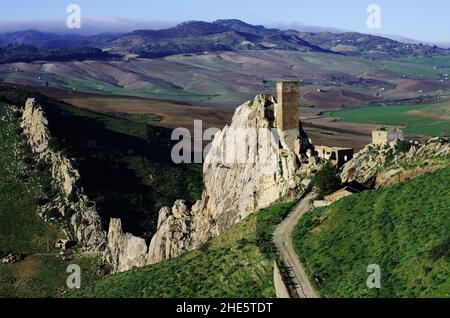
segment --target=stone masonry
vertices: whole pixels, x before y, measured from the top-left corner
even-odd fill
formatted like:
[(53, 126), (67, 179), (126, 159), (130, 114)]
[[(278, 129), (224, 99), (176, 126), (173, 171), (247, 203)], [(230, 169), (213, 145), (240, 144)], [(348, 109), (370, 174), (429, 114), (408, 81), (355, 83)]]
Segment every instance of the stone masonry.
[(282, 82), (277, 82), (277, 92), (278, 106), (276, 110), (277, 128), (281, 131), (286, 131), (296, 129), (298, 132), (299, 126), (299, 82), (293, 81), (286, 81)]
[(277, 83), (277, 105), (275, 111), (276, 123), (280, 138), (281, 143), (284, 149), (290, 150), (296, 153), (298, 157), (300, 157), (301, 149), (299, 130), (300, 126), (299, 103), (299, 82), (293, 81), (283, 81)]

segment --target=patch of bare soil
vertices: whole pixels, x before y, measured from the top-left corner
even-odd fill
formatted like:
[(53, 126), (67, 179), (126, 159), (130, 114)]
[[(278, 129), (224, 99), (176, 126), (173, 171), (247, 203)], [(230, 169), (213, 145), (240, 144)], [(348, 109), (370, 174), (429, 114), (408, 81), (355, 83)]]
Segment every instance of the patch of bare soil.
[(339, 109), (343, 107), (355, 106), (359, 106), (365, 103), (372, 101), (377, 100), (377, 98), (371, 95), (343, 90), (341, 89), (326, 89), (328, 90), (314, 91), (303, 95), (303, 98), (313, 105), (319, 106), (328, 109)]
[(19, 286), (20, 285), (25, 286), (33, 277), (39, 265), (38, 261), (34, 255), (29, 255), (31, 256), (28, 256), (22, 261), (16, 264), (17, 268), (17, 279), (14, 283)]
[(408, 114), (422, 117), (426, 117), (436, 119), (450, 120), (450, 116), (445, 114), (439, 114), (424, 110), (414, 110), (406, 112), (408, 113)]
[(442, 89), (446, 89), (450, 86), (448, 82), (441, 82), (438, 79), (434, 80), (429, 79), (425, 79), (423, 80), (419, 80), (411, 81), (411, 83), (407, 86), (405, 88), (406, 91), (416, 91), (431, 92), (436, 91)]
[(362, 149), (372, 141), (372, 131), (377, 128), (377, 125), (368, 124), (348, 123), (341, 122), (331, 117), (310, 117), (302, 120), (304, 127), (314, 145), (322, 145), (336, 147), (347, 147), (354, 148), (356, 152)]
[(180, 127), (186, 128), (193, 131), (194, 125), (194, 120), (201, 120), (205, 129), (212, 127), (221, 129), (232, 120), (232, 112), (228, 111), (204, 107), (194, 106), (167, 101), (147, 99), (110, 97), (75, 97), (73, 98), (64, 98), (63, 100), (68, 103), (77, 107), (101, 113), (118, 113), (141, 114), (153, 114), (163, 117), (162, 122), (155, 122), (154, 125), (166, 127), (172, 129)]

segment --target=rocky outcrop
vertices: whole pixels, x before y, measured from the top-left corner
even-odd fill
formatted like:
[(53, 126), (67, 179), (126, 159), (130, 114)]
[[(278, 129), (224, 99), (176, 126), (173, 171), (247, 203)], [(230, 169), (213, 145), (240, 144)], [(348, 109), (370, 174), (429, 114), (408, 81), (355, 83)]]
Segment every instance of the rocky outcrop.
[(74, 236), (70, 238), (79, 242), (86, 251), (100, 251), (104, 249), (106, 242), (106, 234), (102, 229), (102, 224), (94, 202), (91, 202), (83, 192), (83, 191), (78, 185), (80, 176), (78, 171), (73, 166), (70, 160), (64, 156), (61, 152), (53, 150), (50, 146), (51, 137), (48, 127), (48, 122), (41, 106), (37, 104), (34, 99), (28, 99), (22, 114), (21, 125), (28, 144), (35, 155), (38, 161), (45, 162), (49, 167), (51, 173), (52, 187), (55, 194), (50, 202), (42, 207), (41, 216), (47, 220), (59, 220), (64, 219), (68, 225), (68, 234)]
[[(154, 264), (179, 255), (184, 251), (191, 249), (194, 244), (199, 238), (192, 236), (197, 233), (191, 229), (196, 229), (202, 227), (198, 223), (199, 219), (194, 219), (192, 213), (184, 201), (178, 200), (172, 208), (162, 208), (159, 214), (158, 226), (158, 230), (151, 240), (148, 253), (147, 264)], [(194, 213), (201, 210), (200, 207), (201, 201), (191, 208)], [(197, 222), (196, 224), (190, 224), (191, 220)]]
[(343, 183), (348, 183), (355, 181), (364, 184), (379, 187), (398, 182), (436, 169), (450, 162), (450, 147), (449, 140), (444, 138), (433, 138), (423, 143), (417, 141), (396, 143), (381, 145), (372, 144), (367, 146), (343, 167), (341, 178)]
[[(172, 208), (166, 207), (160, 210), (157, 231), (151, 239), (145, 263), (154, 264), (177, 256), (186, 251), (198, 248), (212, 238), (222, 233), (251, 214), (269, 206), (277, 201), (292, 199), (300, 196), (303, 190), (302, 179), (308, 159), (304, 155), (311, 145), (305, 133), (300, 128), (296, 135), (298, 141), (289, 143), (300, 145), (294, 149), (281, 146), (280, 134), (274, 126), (273, 109), (277, 104), (272, 96), (260, 95), (252, 102), (246, 103), (237, 108), (231, 124), (215, 136), (211, 149), (206, 157), (203, 170), (205, 189), (201, 200), (189, 207), (185, 201), (178, 200)], [(122, 242), (123, 249), (112, 247), (106, 250), (115, 271), (119, 271), (142, 265), (143, 261), (140, 252), (133, 263), (128, 256), (129, 249), (125, 248), (133, 238), (127, 234), (121, 234), (115, 241)], [(117, 228), (113, 233), (122, 233)]]
[(13, 264), (17, 263), (21, 261), (25, 258), (25, 256), (20, 254), (9, 254), (3, 257), (0, 257), (0, 264)]
[[(204, 162), (204, 175), (205, 189), (202, 199), (189, 209), (179, 200), (172, 209), (162, 209), (158, 229), (151, 242), (149, 256), (149, 263), (156, 263), (178, 255), (184, 251), (197, 248), (214, 236), (218, 235), (250, 215), (282, 199), (298, 197), (301, 193), (302, 174), (301, 169), (303, 158), (296, 153), (295, 149), (280, 148), (280, 135), (277, 129), (272, 130), (273, 123), (266, 110), (270, 107), (277, 107), (275, 100), (271, 96), (259, 95), (253, 102), (242, 105), (236, 110), (231, 125), (226, 127), (215, 137), (210, 151)], [(310, 143), (304, 131), (298, 131), (297, 136), (297, 144), (302, 144), (305, 152)]]
[(121, 219), (112, 219), (110, 222), (107, 247), (105, 254), (105, 259), (112, 267), (114, 272), (120, 272), (127, 271), (135, 267), (141, 267), (146, 265), (147, 254), (148, 252), (148, 247), (144, 239), (139, 238), (129, 234), (124, 234), (122, 231)]

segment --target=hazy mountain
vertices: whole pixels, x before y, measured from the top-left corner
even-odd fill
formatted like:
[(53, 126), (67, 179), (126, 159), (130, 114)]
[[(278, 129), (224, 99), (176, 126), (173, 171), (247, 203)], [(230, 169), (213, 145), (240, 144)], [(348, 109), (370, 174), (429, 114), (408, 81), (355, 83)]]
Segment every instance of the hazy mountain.
[(253, 26), (238, 20), (219, 20), (212, 23), (199, 21), (192, 21), (183, 23), (171, 28), (159, 30), (140, 30), (119, 36), (112, 41), (102, 46), (114, 52), (131, 52), (147, 57), (161, 57), (176, 54), (225, 51), (252, 50), (266, 50), (271, 49), (305, 51), (316, 51), (330, 53), (334, 52), (310, 43), (301, 38), (294, 32), (283, 31), (276, 29), (267, 29), (262, 26)]
[(445, 48), (450, 49), (450, 42), (446, 42), (448, 43), (436, 43), (436, 45), (442, 48)]
[(340, 29), (331, 27), (327, 27), (315, 26), (307, 25), (299, 23), (277, 23), (270, 26), (272, 27), (283, 30), (295, 30), (301, 32), (320, 33), (325, 32), (340, 33), (351, 32), (348, 30)]
[(411, 41), (408, 43), (397, 41), (386, 37), (359, 33), (354, 32), (338, 33), (325, 32), (321, 33), (316, 33), (300, 32), (298, 35), (307, 41), (323, 48), (349, 55), (359, 55), (374, 58), (389, 58), (403, 56), (419, 56), (444, 55), (450, 54), (449, 50), (420, 43), (414, 43)]
[(104, 33), (126, 33), (141, 29), (159, 29), (168, 28), (177, 25), (177, 22), (169, 22), (153, 20), (144, 21), (119, 18), (114, 18), (94, 19), (83, 17), (81, 29), (68, 29), (66, 25), (66, 20), (62, 19), (56, 20), (4, 21), (0, 21), (0, 28), (1, 32), (14, 32), (26, 30), (37, 30), (45, 33), (66, 34), (71, 34), (89, 36)]
[(12, 32), (0, 34), (0, 46), (5, 46), (9, 44), (28, 45), (32, 45), (41, 48), (68, 48), (80, 46), (86, 46), (89, 42), (87, 38), (83, 36), (74, 34), (72, 35), (68, 34), (64, 35), (61, 35), (53, 33), (47, 33), (35, 30), (26, 30), (24, 31)]
[(395, 35), (383, 35), (383, 37), (389, 38), (389, 39), (404, 43), (413, 44), (419, 44), (421, 43), (426, 45), (433, 46), (435, 45), (441, 48), (446, 49), (450, 48), (450, 42), (435, 42), (421, 41), (414, 39), (409, 38)]
[(173, 27), (161, 29), (142, 29), (123, 34), (113, 33), (85, 36), (77, 34), (66, 34), (46, 33), (34, 30), (23, 31), (0, 34), (0, 46), (5, 46), (12, 43), (30, 45), (46, 49), (53, 49), (83, 47), (95, 47), (122, 54), (133, 53), (142, 57), (155, 58), (178, 54), (250, 50), (267, 50), (310, 51), (337, 54), (364, 56), (372, 58), (381, 58), (401, 56), (423, 56), (449, 54), (449, 50), (419, 43), (409, 39), (398, 41), (386, 37), (350, 32), (301, 32), (292, 29), (286, 30), (252, 25), (236, 19), (218, 20), (213, 22), (193, 21), (185, 22)]

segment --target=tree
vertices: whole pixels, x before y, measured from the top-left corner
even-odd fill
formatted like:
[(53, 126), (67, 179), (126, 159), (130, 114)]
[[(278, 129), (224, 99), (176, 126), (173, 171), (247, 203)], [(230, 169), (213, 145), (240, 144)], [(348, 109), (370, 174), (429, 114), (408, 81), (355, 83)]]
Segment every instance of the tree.
[(338, 175), (338, 168), (330, 162), (326, 162), (319, 171), (318, 171), (313, 180), (313, 185), (316, 189), (319, 199), (323, 199), (326, 196), (331, 194), (336, 191), (341, 187), (341, 183), (340, 179)]

